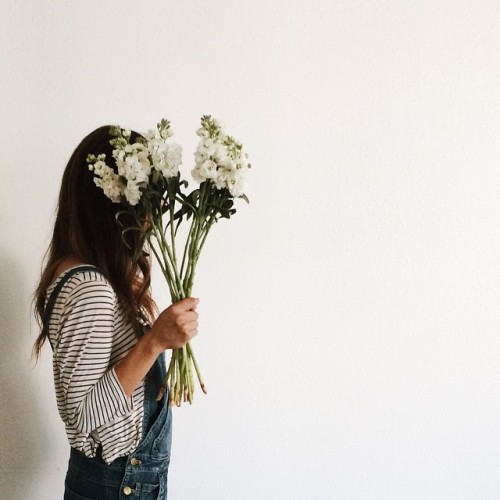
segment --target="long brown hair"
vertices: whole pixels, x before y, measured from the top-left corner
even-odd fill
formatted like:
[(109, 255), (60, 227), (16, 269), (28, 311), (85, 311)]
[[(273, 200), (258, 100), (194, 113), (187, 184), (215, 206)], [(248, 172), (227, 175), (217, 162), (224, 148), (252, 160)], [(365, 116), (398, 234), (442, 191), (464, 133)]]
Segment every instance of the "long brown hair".
[[(139, 233), (135, 231), (126, 231), (126, 245), (122, 239), (122, 231), (132, 222), (123, 216), (119, 216), (121, 225), (117, 223), (116, 214), (123, 209), (122, 205), (111, 202), (95, 184), (93, 180), (93, 174), (89, 169), (86, 161), (88, 154), (105, 154), (108, 165), (116, 168), (112, 155), (112, 147), (110, 143), (109, 126), (104, 126), (97, 129), (84, 138), (73, 153), (67, 165), (63, 175), (52, 239), (46, 254), (40, 281), (34, 295), (34, 304), (35, 314), (41, 330), (32, 350), (37, 358), (48, 334), (44, 329), (42, 320), (48, 287), (55, 278), (54, 273), (64, 259), (70, 258), (83, 263), (96, 266), (110, 282), (119, 297), (129, 319), (136, 329), (139, 329), (137, 314), (140, 309), (151, 323), (157, 310), (150, 294), (151, 272), (151, 261), (143, 252), (137, 260), (133, 256), (139, 244)], [(138, 133), (132, 132), (132, 142), (138, 137)]]

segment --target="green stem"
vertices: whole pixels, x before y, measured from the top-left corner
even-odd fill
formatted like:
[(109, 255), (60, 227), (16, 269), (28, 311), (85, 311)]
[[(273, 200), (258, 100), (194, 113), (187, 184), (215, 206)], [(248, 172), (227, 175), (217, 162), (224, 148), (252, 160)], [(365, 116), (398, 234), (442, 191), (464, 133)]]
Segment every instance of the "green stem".
[(202, 225), (200, 220), (201, 216), (197, 216), (194, 221), (194, 231), (192, 235), (189, 244), (188, 255), (188, 259), (186, 271), (183, 281), (183, 287), (186, 293), (186, 296), (189, 296), (191, 292), (191, 286), (188, 286), (192, 280), (193, 268), (196, 264), (195, 262), (197, 241), (198, 241)]
[(199, 232), (193, 242), (189, 258), (189, 266), (188, 268), (189, 272), (186, 276), (183, 283), (186, 296), (190, 296), (191, 295), (197, 263), (211, 227), (215, 221), (215, 214), (212, 214), (209, 220), (203, 223)]
[(171, 297), (178, 296), (177, 290), (173, 288), (173, 284), (171, 275), (169, 270), (164, 262), (161, 258), (153, 244), (151, 242), (150, 247), (161, 269), (166, 281), (170, 291)]
[(170, 235), (172, 248), (172, 252), (174, 261), (173, 261), (175, 269), (177, 269), (177, 258), (175, 242), (175, 238), (174, 217), (174, 206), (172, 203), (170, 206)]
[[(172, 354), (170, 363), (169, 368), (167, 374), (166, 380), (165, 380), (168, 386), (169, 392), (169, 404), (172, 405), (174, 404), (174, 397), (175, 375), (175, 366), (174, 351), (172, 351)], [(169, 377), (168, 379), (167, 381), (167, 377)]]
[(154, 235), (163, 258), (163, 263), (169, 274), (172, 287), (175, 283), (175, 294), (171, 297), (175, 302), (183, 298), (183, 288), (177, 270), (173, 261), (168, 242), (166, 241), (164, 233), (161, 228), (161, 223), (160, 228), (153, 222), (153, 233)]
[(195, 357), (192, 349), (189, 343), (187, 343), (186, 346), (187, 352), (193, 363), (198, 379), (200, 386), (202, 390), (206, 395), (207, 392), (206, 387), (202, 379), (200, 371)]
[(193, 219), (192, 220), (184, 249), (183, 255), (180, 272), (180, 276), (183, 277), (184, 275), (184, 269), (186, 258), (190, 244), (190, 242), (193, 230), (194, 224), (195, 226), (196, 215), (193, 215)]
[(212, 214), (208, 222), (205, 226), (204, 231), (204, 235), (203, 235), (201, 243), (198, 249), (198, 257), (204, 245), (208, 234), (211, 228), (215, 221), (215, 214)]
[[(206, 183), (200, 189), (200, 194), (197, 206), (193, 207), (193, 216), (183, 253), (181, 265), (179, 273), (175, 240), (174, 218), (175, 214), (173, 205), (170, 206), (170, 235), (166, 235), (168, 228), (164, 228), (162, 219), (153, 219), (151, 234), (156, 240), (158, 247), (150, 245), (168, 284), (173, 303), (191, 295), (197, 263), (209, 232), (216, 219), (216, 214), (213, 209), (207, 206), (211, 195), (211, 187)], [(191, 347), (188, 342), (184, 347), (172, 350), (172, 354), (166, 377), (158, 395), (158, 399), (162, 397), (168, 386), (169, 390), (169, 403), (180, 406), (183, 400), (192, 403), (194, 391), (194, 369), (203, 393), (207, 392), (195, 357)]]
[(179, 354), (180, 354), (178, 349), (174, 349), (176, 350), (174, 351), (176, 360), (175, 367), (175, 371), (176, 381), (174, 391), (174, 400), (176, 405), (180, 407), (181, 401), (181, 378), (180, 365)]
[[(174, 368), (174, 364), (171, 359), (167, 373), (161, 387), (156, 399), (158, 401), (160, 401), (163, 397), (166, 391), (167, 385), (171, 390), (172, 384), (169, 386), (169, 382), (171, 382), (173, 374)], [(169, 398), (171, 402), (172, 400), (172, 392), (170, 389), (169, 394)]]

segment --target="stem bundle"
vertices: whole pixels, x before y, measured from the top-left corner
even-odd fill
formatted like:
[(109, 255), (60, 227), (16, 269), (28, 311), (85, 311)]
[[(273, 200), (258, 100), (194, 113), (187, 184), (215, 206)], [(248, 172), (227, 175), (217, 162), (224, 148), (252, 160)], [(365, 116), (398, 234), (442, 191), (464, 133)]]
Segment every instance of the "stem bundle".
[[(170, 218), (168, 226), (164, 229), (161, 217), (151, 222), (150, 247), (157, 261), (168, 284), (172, 300), (174, 303), (191, 296), (197, 262), (209, 231), (215, 220), (215, 216), (206, 205), (207, 189), (200, 189), (200, 201), (199, 206), (205, 209), (193, 211), (193, 217), (185, 245), (181, 265), (179, 269), (176, 253), (174, 223), (175, 214), (172, 200), (168, 211)], [(188, 342), (184, 347), (173, 350), (166, 376), (156, 399), (161, 400), (168, 388), (170, 404), (180, 406), (182, 402), (192, 403), (195, 389), (195, 373), (202, 391), (207, 393), (192, 347)], [(154, 237), (156, 244), (151, 241)]]

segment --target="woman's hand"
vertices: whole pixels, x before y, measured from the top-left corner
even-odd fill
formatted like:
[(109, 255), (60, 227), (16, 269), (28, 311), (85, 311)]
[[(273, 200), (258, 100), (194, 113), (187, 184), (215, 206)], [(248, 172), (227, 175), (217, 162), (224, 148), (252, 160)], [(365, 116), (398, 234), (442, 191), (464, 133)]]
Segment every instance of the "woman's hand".
[(170, 306), (160, 314), (148, 333), (159, 350), (174, 349), (182, 347), (188, 342), (197, 334), (198, 322), (198, 314), (195, 310), (200, 299), (190, 298), (186, 298)]

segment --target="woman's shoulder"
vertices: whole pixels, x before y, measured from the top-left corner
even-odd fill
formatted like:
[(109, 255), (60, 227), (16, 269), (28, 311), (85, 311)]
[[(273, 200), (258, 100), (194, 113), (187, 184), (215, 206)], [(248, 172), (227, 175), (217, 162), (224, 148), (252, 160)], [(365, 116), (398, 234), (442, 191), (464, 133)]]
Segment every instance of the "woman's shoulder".
[(66, 257), (60, 261), (55, 269), (54, 268), (51, 284), (48, 286), (51, 287), (62, 278), (70, 273), (72, 274), (76, 274), (85, 268), (94, 268), (98, 272), (98, 268), (72, 257)]
[(109, 294), (115, 295), (113, 289), (107, 278), (103, 274), (96, 266), (76, 261), (68, 260), (61, 263), (54, 274), (55, 278), (47, 290), (48, 297), (58, 286), (60, 290), (70, 294), (81, 291), (86, 291), (90, 293), (98, 289)]

